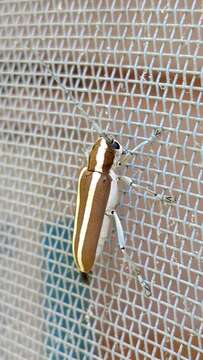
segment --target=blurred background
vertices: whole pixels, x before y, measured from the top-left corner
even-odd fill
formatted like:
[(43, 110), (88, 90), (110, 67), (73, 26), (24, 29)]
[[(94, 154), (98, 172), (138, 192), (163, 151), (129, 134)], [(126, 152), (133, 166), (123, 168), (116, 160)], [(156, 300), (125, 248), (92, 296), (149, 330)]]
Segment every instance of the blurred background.
[[(85, 0), (30, 0), (0, 1), (0, 359), (5, 360), (122, 359), (138, 360), (151, 359), (203, 359), (203, 321), (202, 172), (203, 151), (202, 138), (202, 120), (203, 108), (202, 97), (203, 23), (202, 2), (198, 0), (143, 0)], [(98, 135), (92, 126), (93, 121), (111, 134), (126, 147), (131, 148), (150, 137), (156, 128), (162, 128), (162, 133), (157, 142), (139, 151), (122, 173), (132, 177), (137, 183), (163, 195), (176, 197), (176, 204), (170, 205), (156, 201), (145, 192), (121, 189), (121, 204), (118, 210), (124, 229), (128, 254), (151, 286), (152, 296), (147, 300), (136, 280), (131, 267), (119, 251), (115, 234), (111, 233), (94, 267), (88, 284), (83, 283), (73, 262), (71, 244), (79, 170), (86, 164), (86, 157)], [(66, 91), (51, 77), (50, 70), (55, 73)]]

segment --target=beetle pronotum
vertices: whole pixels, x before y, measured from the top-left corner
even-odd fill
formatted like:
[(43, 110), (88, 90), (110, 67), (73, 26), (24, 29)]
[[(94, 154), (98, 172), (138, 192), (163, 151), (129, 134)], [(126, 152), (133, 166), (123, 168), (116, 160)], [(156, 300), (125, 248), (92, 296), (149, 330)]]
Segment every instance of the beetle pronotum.
[[(147, 140), (143, 142), (130, 151), (124, 150), (119, 142), (111, 136), (101, 130), (96, 123), (93, 124), (100, 136), (93, 146), (90, 152), (87, 166), (81, 170), (78, 182), (77, 196), (73, 237), (73, 254), (76, 265), (80, 272), (84, 274), (88, 274), (94, 265), (96, 255), (100, 253), (103, 245), (103, 241), (109, 237), (109, 227), (111, 219), (114, 221), (119, 246), (127, 260), (132, 261), (125, 251), (125, 242), (123, 229), (116, 209), (119, 204), (119, 188), (118, 183), (122, 182), (132, 188), (140, 188), (154, 196), (157, 199), (171, 203), (175, 201), (171, 196), (160, 196), (152, 191), (137, 184), (130, 178), (126, 176), (118, 176), (115, 171), (116, 167), (126, 166), (129, 161), (130, 157), (137, 153), (137, 151), (145, 145), (154, 141), (161, 132), (161, 129), (156, 129), (153, 135)], [(84, 110), (71, 94), (69, 90), (61, 83), (57, 75), (38, 57), (39, 62), (43, 65), (56, 81), (57, 83), (79, 109), (84, 117), (88, 118), (87, 114)], [(147, 283), (142, 277), (137, 267), (133, 264), (134, 272), (137, 279), (144, 290), (146, 296), (150, 296), (151, 292)], [(38, 53), (37, 49), (30, 49), (34, 51)]]

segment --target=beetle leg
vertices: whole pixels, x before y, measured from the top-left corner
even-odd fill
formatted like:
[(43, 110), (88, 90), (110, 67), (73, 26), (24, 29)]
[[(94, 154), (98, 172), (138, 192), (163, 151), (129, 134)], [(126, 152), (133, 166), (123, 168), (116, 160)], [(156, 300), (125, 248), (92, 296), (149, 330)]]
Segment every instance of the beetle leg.
[(122, 249), (122, 251), (126, 260), (132, 265), (132, 274), (135, 275), (136, 278), (138, 282), (141, 286), (144, 291), (144, 295), (147, 297), (150, 297), (152, 295), (151, 290), (147, 282), (143, 277), (140, 272), (138, 268), (132, 260), (128, 255), (124, 249)]
[(115, 210), (111, 210), (109, 211), (107, 210), (106, 214), (109, 216), (111, 216), (114, 222), (114, 223), (116, 230), (118, 242), (119, 246), (121, 250), (125, 249), (125, 241), (124, 234), (121, 222)]
[(138, 184), (129, 177), (125, 176), (121, 176), (117, 179), (120, 180), (125, 184), (129, 186), (131, 188), (135, 189), (137, 188), (143, 191), (148, 193), (148, 194), (152, 196), (157, 200), (170, 204), (176, 203), (176, 201), (175, 197), (171, 196), (167, 196), (158, 194), (153, 191), (152, 190), (147, 188), (143, 186)]
[(154, 130), (154, 132), (150, 138), (142, 142), (141, 143), (131, 150), (126, 150), (125, 153), (114, 166), (115, 167), (127, 166), (128, 162), (129, 162), (131, 157), (136, 155), (138, 151), (146, 145), (150, 143), (153, 143), (161, 133), (161, 129), (159, 128), (158, 128)]
[(125, 241), (124, 234), (121, 222), (115, 210), (110, 210), (106, 212), (107, 215), (112, 217), (114, 221), (115, 226), (118, 240), (119, 246), (124, 256), (124, 257), (127, 261), (127, 262), (131, 264), (133, 269), (132, 272), (135, 276), (137, 280), (143, 289), (144, 291), (145, 296), (150, 297), (151, 295), (151, 291), (149, 286), (145, 279), (142, 276), (138, 268), (127, 254), (125, 250)]

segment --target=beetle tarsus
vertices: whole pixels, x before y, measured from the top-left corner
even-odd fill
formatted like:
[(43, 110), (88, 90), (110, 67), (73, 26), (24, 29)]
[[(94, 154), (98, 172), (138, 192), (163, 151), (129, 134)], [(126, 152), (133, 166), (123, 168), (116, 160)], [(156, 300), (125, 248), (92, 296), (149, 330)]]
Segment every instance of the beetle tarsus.
[(163, 196), (162, 201), (166, 202), (167, 203), (171, 203), (169, 204), (173, 203), (176, 203), (176, 201), (175, 197), (171, 196)]
[(144, 291), (144, 293), (146, 297), (150, 297), (152, 294), (149, 286), (147, 282), (145, 281), (147, 280), (144, 280), (139, 271), (136, 271), (136, 275), (137, 279)]
[(144, 288), (144, 292), (146, 297), (151, 297), (152, 294), (149, 286), (147, 283), (145, 283)]
[(160, 128), (157, 128), (156, 130), (155, 128), (154, 135), (157, 136), (161, 135), (161, 131), (162, 132)]

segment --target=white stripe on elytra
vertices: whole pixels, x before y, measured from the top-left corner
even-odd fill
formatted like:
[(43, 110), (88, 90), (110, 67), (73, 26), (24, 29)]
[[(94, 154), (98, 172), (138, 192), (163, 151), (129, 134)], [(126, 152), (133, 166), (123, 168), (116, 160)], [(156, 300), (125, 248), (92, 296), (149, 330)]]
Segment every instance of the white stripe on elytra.
[(102, 167), (104, 160), (105, 154), (107, 147), (106, 140), (102, 139), (99, 146), (96, 157), (96, 165), (92, 177), (88, 193), (87, 201), (86, 202), (83, 220), (81, 227), (80, 232), (78, 247), (78, 256), (77, 258), (79, 266), (81, 271), (85, 271), (82, 261), (82, 254), (84, 243), (85, 238), (88, 226), (90, 216), (92, 208), (94, 197), (99, 179), (100, 181), (101, 174), (95, 171), (102, 171)]
[(100, 180), (101, 174), (97, 172), (93, 172), (92, 178), (89, 189), (88, 194), (83, 220), (82, 225), (80, 231), (79, 241), (78, 246), (78, 255), (77, 260), (81, 271), (85, 271), (82, 261), (82, 254), (84, 243), (85, 238), (88, 226), (90, 216), (92, 208), (94, 197), (98, 182)]
[(80, 182), (82, 177), (84, 173), (87, 169), (87, 167), (85, 167), (81, 170), (78, 181), (77, 196), (76, 210), (75, 215), (74, 231), (73, 234), (73, 255), (75, 259), (75, 263), (77, 264), (77, 253), (75, 251), (75, 242), (76, 236), (78, 225), (78, 217), (80, 205), (80, 195), (79, 197), (80, 191)]

